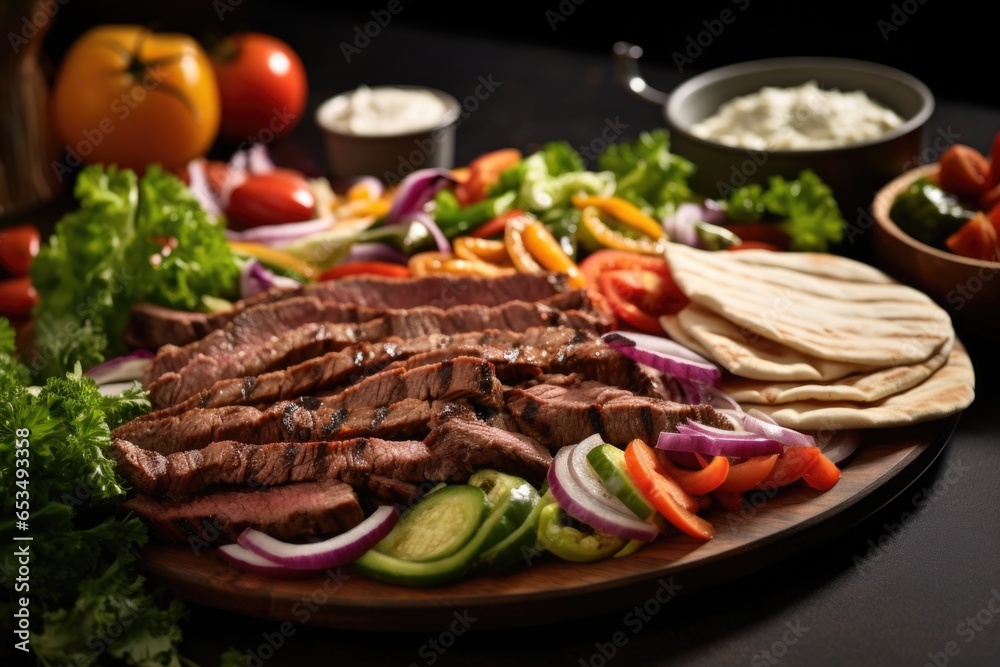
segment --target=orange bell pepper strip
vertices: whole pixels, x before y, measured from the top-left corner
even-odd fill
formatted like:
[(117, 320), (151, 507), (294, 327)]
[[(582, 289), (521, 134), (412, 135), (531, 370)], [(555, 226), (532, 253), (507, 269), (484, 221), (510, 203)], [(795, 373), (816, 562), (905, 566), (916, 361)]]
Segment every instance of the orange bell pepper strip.
[(647, 214), (641, 209), (624, 198), (613, 196), (604, 196), (577, 194), (572, 197), (572, 201), (575, 207), (582, 209), (592, 206), (612, 217), (634, 230), (654, 240), (664, 239), (666, 235), (663, 225)]
[(761, 489), (773, 489), (789, 485), (799, 480), (802, 476), (817, 460), (821, 454), (819, 448), (808, 446), (787, 446), (779, 456), (771, 472), (756, 486)]
[(702, 463), (703, 467), (698, 470), (683, 468), (675, 464), (663, 455), (659, 457), (660, 464), (665, 473), (672, 478), (689, 494), (693, 496), (701, 496), (716, 490), (727, 478), (730, 467), (730, 460), (724, 456), (715, 456), (709, 463), (700, 455), (696, 455)]
[(834, 462), (821, 452), (814, 464), (809, 467), (801, 476), (801, 480), (811, 487), (821, 491), (828, 491), (836, 485), (841, 476), (841, 470)]
[(731, 464), (726, 479), (716, 489), (723, 492), (743, 493), (755, 488), (771, 473), (776, 464), (779, 454), (773, 454), (764, 456), (750, 457), (739, 463)]
[(558, 241), (540, 220), (530, 215), (513, 216), (507, 220), (505, 232), (505, 241), (508, 253), (515, 266), (523, 273), (536, 274), (544, 273), (548, 271), (567, 274), (570, 288), (582, 289), (587, 286), (585, 278), (577, 265), (562, 248)]
[[(706, 542), (715, 536), (715, 527), (708, 521), (685, 506), (699, 508), (698, 500), (688, 494), (671, 478), (661, 469), (655, 449), (640, 439), (630, 441), (624, 450), (627, 469), (637, 487), (653, 507), (672, 524), (686, 534)], [(688, 503), (679, 502), (677, 498), (686, 498)]]
[(466, 236), (456, 237), (452, 242), (452, 248), (455, 255), (460, 258), (470, 260), (484, 261), (499, 266), (509, 267), (513, 266), (504, 241), (499, 240)]

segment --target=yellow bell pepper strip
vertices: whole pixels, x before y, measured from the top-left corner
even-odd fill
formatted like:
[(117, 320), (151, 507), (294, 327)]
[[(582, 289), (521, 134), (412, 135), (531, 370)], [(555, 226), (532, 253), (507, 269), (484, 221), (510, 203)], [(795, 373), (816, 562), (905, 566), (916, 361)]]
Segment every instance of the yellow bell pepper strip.
[(516, 274), (517, 268), (499, 266), (477, 259), (465, 259), (453, 254), (431, 251), (416, 254), (411, 257), (408, 265), (412, 276), (419, 277), (433, 275), (474, 275), (490, 277), (496, 277)]
[(514, 267), (504, 241), (500, 240), (462, 236), (453, 240), (452, 245), (455, 255), (462, 259), (483, 261), (497, 266), (508, 267)]
[(581, 290), (586, 287), (586, 281), (578, 266), (564, 250), (557, 240), (541, 221), (529, 215), (511, 217), (507, 222), (505, 233), (505, 241), (509, 255), (514, 264), (521, 273), (538, 274), (550, 271), (567, 274), (570, 287)]
[(632, 238), (608, 226), (601, 218), (599, 210), (596, 206), (586, 206), (582, 212), (580, 233), (582, 237), (581, 242), (592, 241), (589, 245), (596, 246), (590, 249), (595, 250), (602, 248), (630, 251), (642, 254), (662, 256), (664, 252), (666, 235), (656, 239), (646, 236), (638, 238)]
[(654, 240), (665, 239), (667, 235), (661, 224), (638, 207), (627, 200), (620, 197), (611, 196), (607, 197), (592, 195), (577, 194), (573, 196), (572, 201), (575, 207), (582, 209), (592, 206), (617, 220), (628, 227)]
[(266, 266), (291, 272), (309, 281), (317, 280), (320, 272), (317, 267), (292, 254), (259, 243), (235, 241), (229, 240), (228, 244), (235, 253), (255, 258)]

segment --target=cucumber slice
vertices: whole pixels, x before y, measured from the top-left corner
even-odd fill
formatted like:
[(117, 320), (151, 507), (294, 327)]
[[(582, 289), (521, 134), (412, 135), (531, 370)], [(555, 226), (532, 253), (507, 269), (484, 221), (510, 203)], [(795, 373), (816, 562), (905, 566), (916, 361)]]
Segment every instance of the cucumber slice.
[[(491, 543), (494, 547), (524, 522), (538, 502), (538, 492), (529, 483), (515, 484), (505, 496), (499, 490), (513, 481), (500, 473), (485, 473), (469, 480), (489, 487), (496, 502), (473, 536), (458, 549), (449, 555), (431, 560), (418, 561), (405, 559), (386, 553), (380, 549), (371, 549), (352, 563), (355, 569), (372, 578), (396, 584), (422, 587), (440, 585), (461, 578), (477, 565), (479, 556)], [(489, 497), (483, 488), (469, 484), (454, 487), (475, 489), (489, 506)], [(449, 490), (444, 489), (433, 494), (437, 495)]]
[(486, 492), (475, 486), (461, 484), (444, 487), (426, 495), (400, 518), (388, 535), (373, 548), (389, 556), (410, 561), (431, 561), (452, 555), (461, 549), (478, 531), (490, 508)]
[(637, 516), (645, 520), (653, 518), (656, 512), (632, 480), (628, 472), (623, 451), (613, 445), (605, 443), (594, 448), (588, 453), (587, 458), (592, 467), (611, 492), (618, 498)]

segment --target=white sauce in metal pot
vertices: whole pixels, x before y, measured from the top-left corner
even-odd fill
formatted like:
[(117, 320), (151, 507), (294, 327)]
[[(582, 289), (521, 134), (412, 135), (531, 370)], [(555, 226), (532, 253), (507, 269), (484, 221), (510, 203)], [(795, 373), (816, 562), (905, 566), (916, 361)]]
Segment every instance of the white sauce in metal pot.
[(691, 132), (699, 137), (742, 148), (762, 150), (797, 150), (827, 148), (852, 144), (877, 138), (905, 122), (896, 113), (874, 102), (862, 91), (843, 92), (835, 89), (821, 89), (814, 80), (800, 86), (789, 88), (765, 87), (756, 93), (735, 98), (721, 107), (718, 112), (693, 126)]

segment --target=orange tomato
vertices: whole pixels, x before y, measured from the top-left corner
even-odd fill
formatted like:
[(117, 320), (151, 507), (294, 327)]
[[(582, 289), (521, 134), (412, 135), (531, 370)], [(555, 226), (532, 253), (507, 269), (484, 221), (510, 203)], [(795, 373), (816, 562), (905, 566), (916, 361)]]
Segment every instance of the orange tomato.
[(102, 25), (89, 30), (76, 40), (61, 62), (52, 88), (51, 107), (55, 129), (68, 152), (65, 164), (69, 167), (93, 163), (114, 164), (143, 174), (148, 165), (157, 163), (171, 172), (180, 169), (191, 159), (204, 155), (216, 140), (221, 118), (218, 87), (211, 63), (206, 53), (194, 38), (180, 33), (157, 33), (138, 25)]

